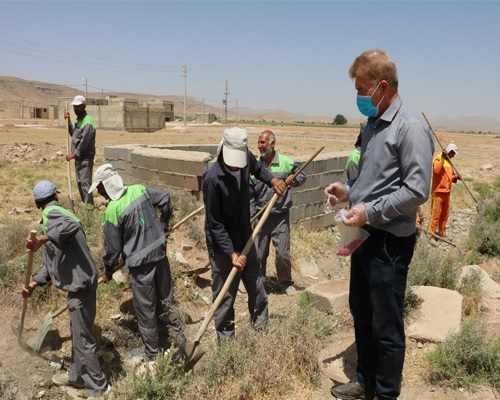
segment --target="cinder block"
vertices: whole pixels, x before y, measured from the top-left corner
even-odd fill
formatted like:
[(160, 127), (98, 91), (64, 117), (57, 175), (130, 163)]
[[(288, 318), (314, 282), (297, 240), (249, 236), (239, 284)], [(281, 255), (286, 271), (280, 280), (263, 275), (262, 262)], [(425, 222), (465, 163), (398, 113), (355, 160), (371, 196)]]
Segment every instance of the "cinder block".
[(300, 191), (302, 192), (297, 192), (293, 194), (292, 198), (293, 202), (294, 205), (297, 206), (308, 204), (310, 200), (310, 196), (308, 192), (309, 191)]
[(106, 162), (110, 162), (110, 161), (118, 159), (118, 152), (116, 148), (112, 147), (104, 147), (104, 157)]
[(325, 159), (323, 160), (319, 160), (314, 162), (313, 167), (313, 172), (316, 174), (324, 173), (327, 169), (327, 161), (329, 161)]
[(146, 186), (147, 185), (154, 187), (156, 187), (159, 181), (158, 172), (152, 170), (146, 169), (132, 165), (132, 176), (135, 181), (140, 183)]
[(300, 220), (304, 219), (304, 214), (305, 206), (301, 206), (297, 207), (292, 207), (290, 210), (290, 217), (291, 221), (295, 222)]
[(145, 168), (166, 172), (170, 172), (180, 174), (201, 175), (205, 172), (208, 167), (208, 163), (211, 159), (210, 153), (201, 152), (190, 152), (178, 150), (173, 150), (153, 148), (135, 150), (131, 156), (132, 164), (141, 166)]
[(318, 174), (311, 174), (313, 175), (308, 175), (308, 177), (305, 183), (302, 187), (305, 190), (309, 189), (318, 188), (319, 186), (320, 179), (320, 175)]
[(334, 182), (339, 181), (343, 182), (339, 179), (341, 179), (343, 175), (343, 171), (330, 171), (320, 176), (319, 185), (322, 189), (323, 188), (329, 185)]
[(314, 165), (315, 161), (314, 160), (302, 171), (308, 176), (314, 173)]
[(330, 153), (330, 156), (327, 163), (327, 170), (332, 170), (345, 169), (345, 166), (348, 158), (351, 152), (349, 150), (348, 152), (344, 152)]
[(309, 233), (312, 229), (311, 220), (309, 219), (301, 219), (296, 225), (297, 229), (300, 226), (304, 227)]
[(177, 188), (185, 189), (193, 191), (197, 191), (201, 190), (199, 177), (194, 175), (182, 174), (178, 174), (167, 172), (158, 172), (159, 182), (163, 184), (171, 186)]

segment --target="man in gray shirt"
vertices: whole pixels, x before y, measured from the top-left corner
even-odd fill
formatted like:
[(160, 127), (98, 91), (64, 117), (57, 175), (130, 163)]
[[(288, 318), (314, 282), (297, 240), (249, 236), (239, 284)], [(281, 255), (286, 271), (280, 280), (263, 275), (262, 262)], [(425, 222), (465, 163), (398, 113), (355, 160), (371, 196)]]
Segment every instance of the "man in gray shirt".
[(431, 168), (434, 143), (431, 134), (419, 118), (404, 105), (398, 93), (398, 78), (396, 66), (387, 53), (381, 50), (366, 51), (356, 58), (349, 71), (350, 78), (354, 79), (357, 92), (357, 104), (360, 112), (369, 117), (361, 139), (361, 154), (358, 179), (345, 183), (335, 182), (324, 189), (325, 195), (330, 195), (330, 201), (335, 204), (349, 200), (352, 205), (343, 218), (345, 225), (352, 227), (362, 227), (370, 232), (369, 236), (351, 256), (351, 269), (349, 302), (354, 321), (357, 355), (356, 381), (332, 388), (332, 395), (339, 399), (354, 399), (361, 398), (385, 400), (395, 399), (399, 396), (405, 351), (405, 339), (403, 309), (408, 267), (412, 258), (415, 243), (416, 209), (428, 199), (430, 187)]

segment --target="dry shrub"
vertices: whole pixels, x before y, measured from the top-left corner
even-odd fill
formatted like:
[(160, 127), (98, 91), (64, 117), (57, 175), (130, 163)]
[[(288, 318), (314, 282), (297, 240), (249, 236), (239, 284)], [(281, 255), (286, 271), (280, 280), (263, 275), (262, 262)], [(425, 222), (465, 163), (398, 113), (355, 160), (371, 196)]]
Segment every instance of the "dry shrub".
[(290, 315), (272, 320), (269, 327), (264, 332), (256, 332), (245, 323), (238, 326), (235, 340), (227, 342), (211, 350), (205, 357), (196, 375), (184, 391), (184, 398), (210, 399), (219, 398), (256, 399), (279, 399), (318, 385), (320, 376), (319, 355), (323, 339), (331, 333), (331, 327), (324, 315), (311, 306), (306, 295), (301, 295), (299, 307), (295, 313), (291, 312)]

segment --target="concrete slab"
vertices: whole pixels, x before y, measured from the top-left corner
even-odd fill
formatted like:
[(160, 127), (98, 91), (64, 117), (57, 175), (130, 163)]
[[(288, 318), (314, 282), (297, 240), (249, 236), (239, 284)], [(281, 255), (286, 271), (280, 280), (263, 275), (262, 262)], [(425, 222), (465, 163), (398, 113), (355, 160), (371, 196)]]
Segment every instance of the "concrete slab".
[(348, 305), (348, 281), (333, 280), (318, 283), (306, 288), (306, 292), (316, 308), (332, 315)]
[(421, 342), (430, 342), (437, 343), (444, 342), (449, 335), (459, 331), (461, 322), (462, 296), (458, 292), (441, 288), (426, 286), (417, 286), (412, 288), (414, 292), (422, 301), (420, 307), (415, 313), (413, 317), (414, 321), (408, 327), (406, 331), (407, 336)]

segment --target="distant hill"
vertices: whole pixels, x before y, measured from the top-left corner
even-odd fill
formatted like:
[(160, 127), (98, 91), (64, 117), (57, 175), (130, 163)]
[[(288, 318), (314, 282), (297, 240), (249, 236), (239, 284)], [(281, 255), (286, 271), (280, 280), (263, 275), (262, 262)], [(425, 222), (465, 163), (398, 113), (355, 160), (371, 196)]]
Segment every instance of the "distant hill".
[[(56, 105), (58, 97), (73, 97), (79, 94), (85, 95), (84, 91), (61, 85), (43, 82), (31, 81), (15, 77), (0, 76), (0, 110), (18, 107), (22, 104), (37, 107), (49, 105)], [(431, 122), (434, 129), (441, 129), (452, 130), (460, 132), (475, 131), (500, 133), (500, 120), (485, 116), (465, 116), (458, 118), (432, 117)], [(245, 107), (239, 107), (237, 111), (240, 120), (245, 119), (285, 122), (303, 121), (308, 122), (332, 122), (332, 116), (307, 116), (288, 112), (284, 110), (256, 110)], [(135, 98), (140, 100), (157, 99), (174, 102), (175, 116), (183, 116), (184, 106), (184, 97), (168, 95), (156, 96), (148, 94), (142, 94), (122, 92), (113, 93), (107, 92), (103, 96), (115, 95), (120, 97)], [(224, 119), (222, 108), (216, 108), (207, 104), (203, 106), (202, 102), (191, 97), (187, 97), (186, 114), (188, 118), (194, 117), (196, 113), (204, 112), (213, 113), (220, 119)], [(236, 109), (231, 107), (228, 111), (228, 119), (236, 119)], [(104, 94), (99, 92), (89, 92), (88, 97), (100, 98)], [(349, 122), (357, 123), (362, 120), (358, 118)]]

